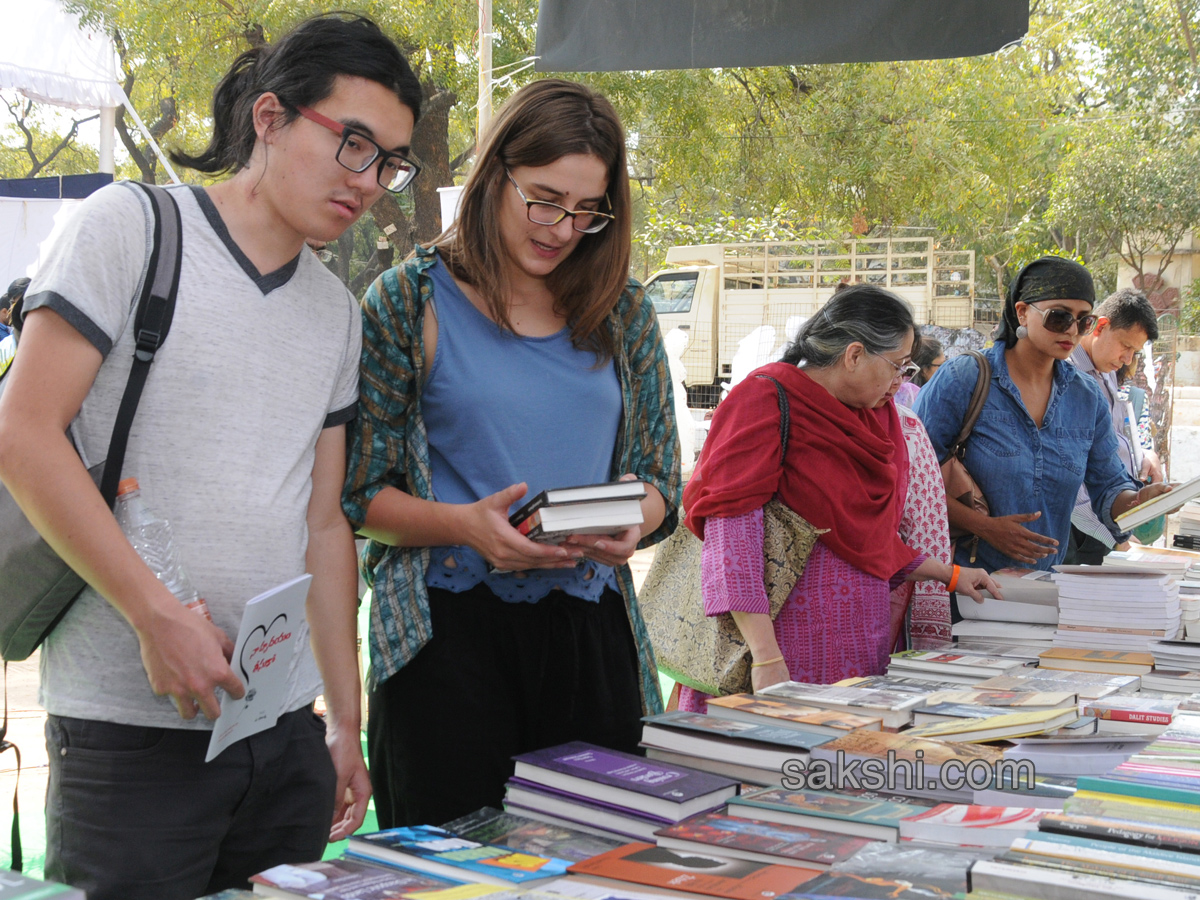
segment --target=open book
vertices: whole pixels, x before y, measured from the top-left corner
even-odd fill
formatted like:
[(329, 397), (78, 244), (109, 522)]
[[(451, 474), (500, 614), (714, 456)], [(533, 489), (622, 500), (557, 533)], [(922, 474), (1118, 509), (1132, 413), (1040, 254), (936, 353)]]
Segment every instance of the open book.
[(1181, 507), (1188, 501), (1200, 496), (1200, 475), (1186, 482), (1177, 485), (1169, 492), (1158, 496), (1128, 510), (1114, 520), (1119, 527), (1127, 531), (1163, 515), (1173, 512)]

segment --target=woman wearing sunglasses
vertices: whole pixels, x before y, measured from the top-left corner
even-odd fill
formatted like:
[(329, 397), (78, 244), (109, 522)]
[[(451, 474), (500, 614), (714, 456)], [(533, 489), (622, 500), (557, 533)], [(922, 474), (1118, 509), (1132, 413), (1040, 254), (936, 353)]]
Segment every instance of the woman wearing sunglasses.
[[(985, 351), (993, 373), (984, 408), (967, 442), (964, 462), (989, 502), (990, 516), (948, 498), (949, 523), (979, 537), (979, 542), (959, 541), (955, 561), (980, 565), (991, 571), (1010, 566), (1046, 569), (1062, 561), (1068, 542), (1071, 514), (1080, 486), (1085, 484), (1096, 513), (1119, 542), (1127, 537), (1113, 521), (1119, 514), (1171, 488), (1158, 483), (1136, 490), (1119, 458), (1109, 410), (1096, 385), (1066, 361), (1081, 339), (1095, 325), (1093, 278), (1081, 264), (1057, 257), (1043, 257), (1025, 266), (1010, 283), (1002, 322), (993, 347)], [(919, 394), (915, 409), (925, 424), (939, 459), (943, 460), (961, 428), (979, 370), (971, 356), (960, 356), (945, 364)]]
[[(354, 427), (344, 508), (354, 525), (370, 538), (362, 566), (372, 589), (369, 749), (380, 825), (439, 823), (502, 801), (513, 755), (577, 739), (634, 752), (640, 736), (640, 715), (662, 709), (652, 657), (635, 601), (628, 560), (636, 549), (662, 539), (675, 527), (680, 471), (667, 360), (652, 307), (629, 275), (631, 212), (623, 130), (609, 101), (585, 86), (550, 78), (522, 88), (501, 110), (466, 182), (458, 219), (442, 236), (378, 280), (365, 296), (361, 411)], [(621, 479), (644, 482), (643, 524), (614, 536), (575, 535), (560, 546), (533, 543), (508, 524), (508, 516), (522, 501), (544, 489)]]

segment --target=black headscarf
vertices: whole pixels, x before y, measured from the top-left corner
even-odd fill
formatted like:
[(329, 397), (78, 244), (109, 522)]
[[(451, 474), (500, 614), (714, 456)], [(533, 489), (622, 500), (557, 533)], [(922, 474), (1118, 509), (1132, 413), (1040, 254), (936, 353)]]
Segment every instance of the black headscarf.
[(994, 340), (1010, 348), (1017, 343), (1016, 329), (1019, 325), (1015, 308), (1017, 302), (1031, 303), (1043, 300), (1083, 300), (1095, 306), (1095, 290), (1091, 274), (1079, 263), (1061, 257), (1044, 256), (1024, 266), (1010, 283), (1002, 319)]

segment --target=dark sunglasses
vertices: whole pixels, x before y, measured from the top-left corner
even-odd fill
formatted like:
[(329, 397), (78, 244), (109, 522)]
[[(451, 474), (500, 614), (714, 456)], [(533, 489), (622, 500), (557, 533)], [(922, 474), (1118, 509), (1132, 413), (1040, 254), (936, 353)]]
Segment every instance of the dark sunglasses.
[(1072, 325), (1076, 326), (1080, 336), (1090, 333), (1099, 318), (1093, 314), (1082, 314), (1077, 317), (1067, 310), (1059, 309), (1042, 310), (1031, 303), (1027, 303), (1028, 308), (1038, 312), (1042, 317), (1043, 325), (1047, 331), (1062, 334), (1068, 333)]

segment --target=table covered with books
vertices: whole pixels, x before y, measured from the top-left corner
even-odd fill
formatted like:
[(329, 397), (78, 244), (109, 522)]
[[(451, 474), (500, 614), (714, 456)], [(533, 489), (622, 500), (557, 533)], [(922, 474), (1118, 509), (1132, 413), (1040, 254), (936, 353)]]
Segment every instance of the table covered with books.
[(356, 835), (341, 859), (271, 869), (255, 877), (253, 896), (351, 898), (586, 900), (873, 898), (1195, 898), (1200, 896), (1200, 692), (1200, 579), (1200, 552), (1141, 549), (1111, 555), (1104, 566), (1060, 567), (1053, 573), (1000, 572), (1005, 600), (989, 599), (955, 625), (955, 643), (893, 654), (886, 674), (824, 686), (785, 682), (760, 692), (713, 699), (704, 714), (674, 711), (645, 719), (640, 758), (578, 742), (518, 756), (502, 809), (482, 809), (455, 821)]

